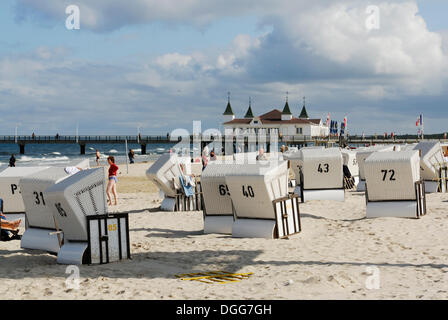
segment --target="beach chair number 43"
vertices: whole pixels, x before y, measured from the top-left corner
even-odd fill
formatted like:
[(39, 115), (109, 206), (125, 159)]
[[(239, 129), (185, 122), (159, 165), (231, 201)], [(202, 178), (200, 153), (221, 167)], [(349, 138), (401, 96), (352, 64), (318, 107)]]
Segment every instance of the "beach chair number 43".
[(253, 190), (252, 186), (247, 186), (247, 187), (243, 185), (242, 188), (243, 197), (244, 195), (247, 199), (249, 197), (254, 198), (255, 195)]
[(317, 171), (320, 173), (328, 173), (329, 171), (329, 164), (327, 163), (323, 164), (319, 164)]
[(389, 180), (392, 181), (396, 181), (395, 176), (395, 170), (391, 169), (392, 170), (381, 170), (381, 171), (383, 174), (383, 181), (387, 181), (386, 180), (389, 172), (390, 175)]

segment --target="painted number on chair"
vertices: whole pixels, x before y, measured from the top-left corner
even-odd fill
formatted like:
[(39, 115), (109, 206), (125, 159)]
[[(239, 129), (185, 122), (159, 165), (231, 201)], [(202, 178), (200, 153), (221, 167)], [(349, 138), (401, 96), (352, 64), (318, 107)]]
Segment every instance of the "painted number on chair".
[(389, 176), (389, 180), (392, 181), (396, 181), (395, 176), (395, 170), (391, 169), (392, 170), (381, 170), (381, 171), (383, 174), (383, 181), (386, 181), (388, 176)]
[[(11, 184), (11, 192), (13, 196), (18, 189), (18, 186), (15, 184)], [(21, 192), (19, 191), (18, 191), (19, 193)]]
[(244, 197), (248, 198), (249, 197), (254, 198), (255, 195), (253, 190), (252, 186), (244, 186), (243, 184), (242, 188), (242, 192)]
[(58, 213), (59, 213), (61, 217), (67, 217), (67, 215), (64, 209), (62, 208), (61, 203), (56, 203), (55, 206), (58, 211)]
[(317, 171), (320, 173), (328, 173), (329, 171), (329, 164), (327, 163), (323, 164), (319, 164), (318, 167)]
[(230, 193), (227, 185), (219, 185), (219, 192), (221, 196), (226, 196), (226, 195), (230, 196)]
[(45, 206), (46, 204), (44, 199), (43, 194), (44, 193), (40, 192), (34, 191), (36, 192), (33, 192), (34, 197), (35, 195), (35, 204), (37, 205), (41, 205), (41, 204)]

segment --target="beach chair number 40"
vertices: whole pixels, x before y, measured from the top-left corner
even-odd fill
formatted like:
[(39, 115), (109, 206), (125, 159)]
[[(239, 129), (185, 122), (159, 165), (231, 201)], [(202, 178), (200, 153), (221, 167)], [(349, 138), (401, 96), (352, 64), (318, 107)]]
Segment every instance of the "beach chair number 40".
[(390, 175), (389, 179), (390, 181), (394, 181), (396, 180), (395, 177), (395, 170), (391, 169), (392, 170), (381, 170), (381, 171), (383, 174), (383, 181), (387, 181), (386, 180), (389, 172)]
[(320, 173), (328, 173), (329, 171), (329, 164), (327, 163), (323, 164), (319, 164), (317, 171)]
[(244, 195), (247, 199), (249, 197), (254, 198), (255, 195), (253, 190), (252, 186), (247, 186), (247, 187), (243, 185), (242, 188), (243, 197)]

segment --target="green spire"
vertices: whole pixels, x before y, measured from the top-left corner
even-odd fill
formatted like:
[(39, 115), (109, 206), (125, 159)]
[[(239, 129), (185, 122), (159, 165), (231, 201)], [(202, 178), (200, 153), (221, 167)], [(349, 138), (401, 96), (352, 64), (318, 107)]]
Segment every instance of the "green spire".
[(282, 112), (282, 114), (288, 115), (292, 115), (292, 114), (289, 107), (288, 100), (288, 96), (289, 92), (287, 90), (286, 95), (286, 102), (284, 108)]
[(299, 116), (300, 119), (309, 119), (309, 117), (306, 110), (305, 103), (305, 97), (303, 97), (303, 106), (301, 112)]
[(251, 98), (249, 98), (249, 107), (244, 117), (245, 118), (254, 118), (254, 117), (251, 107)]
[(282, 114), (288, 115), (292, 115), (292, 111), (291, 113), (290, 108), (287, 100), (284, 107), (284, 108), (282, 112)]
[(234, 115), (234, 113), (231, 106), (230, 102), (228, 102), (227, 106), (224, 113), (222, 114), (225, 115)]
[(230, 92), (228, 92), (228, 103), (226, 108), (223, 114), (224, 115), (234, 115), (234, 113), (231, 106), (230, 101)]

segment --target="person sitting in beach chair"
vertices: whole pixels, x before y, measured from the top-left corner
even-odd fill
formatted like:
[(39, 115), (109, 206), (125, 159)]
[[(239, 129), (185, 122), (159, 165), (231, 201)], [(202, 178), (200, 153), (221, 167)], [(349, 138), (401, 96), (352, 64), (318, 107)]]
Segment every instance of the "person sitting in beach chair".
[(18, 235), (19, 230), (18, 229), (21, 222), (21, 218), (13, 221), (8, 221), (7, 222), (6, 217), (3, 213), (3, 201), (4, 200), (0, 199), (0, 235), (1, 241), (20, 240), (22, 236)]
[(194, 175), (190, 175), (186, 174), (186, 170), (185, 165), (181, 163), (179, 165), (181, 173), (180, 178), (179, 176), (180, 183), (186, 196), (189, 197), (195, 194), (194, 190), (195, 184), (196, 186)]
[(263, 161), (267, 160), (267, 158), (264, 152), (264, 149), (262, 148), (260, 148), (257, 156), (256, 157), (256, 161)]

